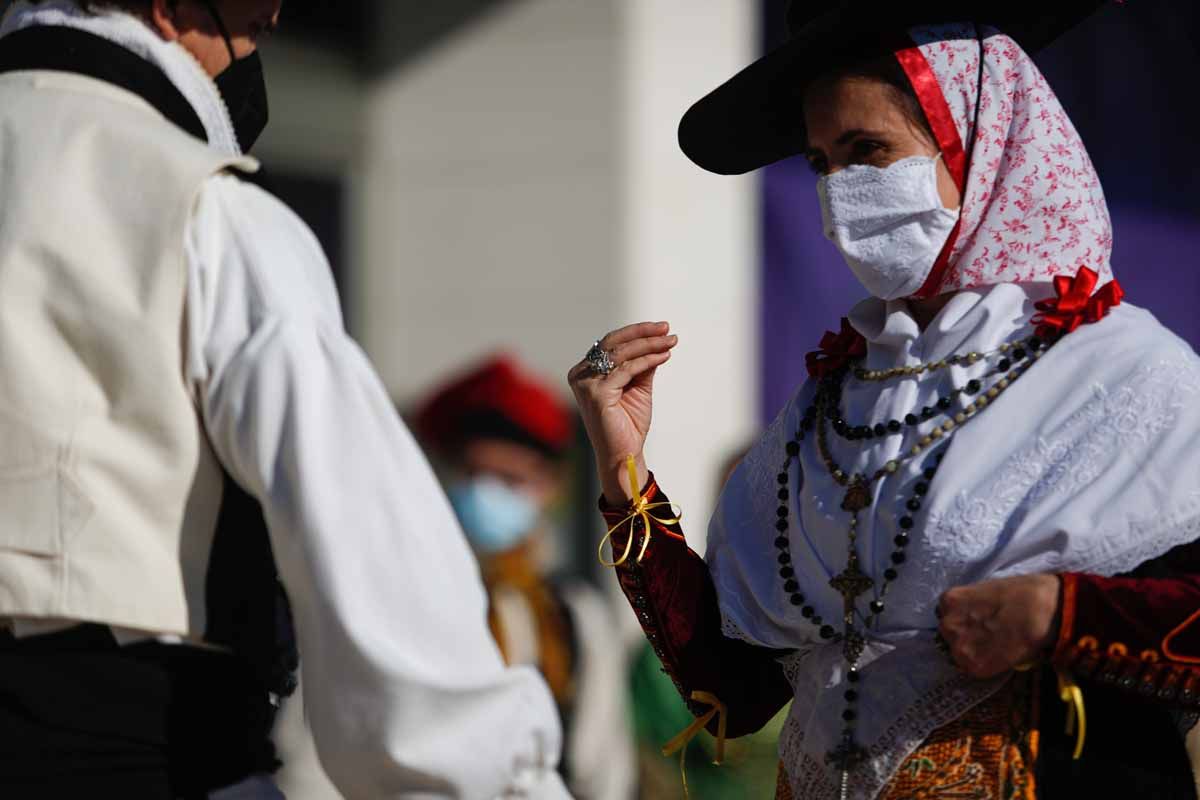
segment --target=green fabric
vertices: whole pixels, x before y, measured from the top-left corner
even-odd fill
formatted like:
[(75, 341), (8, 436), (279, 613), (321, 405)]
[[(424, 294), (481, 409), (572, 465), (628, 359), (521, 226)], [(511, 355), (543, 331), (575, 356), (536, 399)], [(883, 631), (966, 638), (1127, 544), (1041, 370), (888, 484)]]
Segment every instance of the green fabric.
[[(668, 758), (661, 755), (661, 746), (692, 723), (693, 718), (652, 649), (647, 645), (636, 658), (631, 674), (631, 688), (639, 757), (642, 761), (642, 797), (666, 800), (684, 797), (678, 755)], [(712, 764), (715, 753), (715, 739), (706, 732), (701, 732), (686, 749), (686, 772), (692, 800), (769, 800), (774, 797), (778, 765), (777, 741), (787, 711), (786, 707), (758, 733), (727, 742), (725, 763), (719, 767)]]

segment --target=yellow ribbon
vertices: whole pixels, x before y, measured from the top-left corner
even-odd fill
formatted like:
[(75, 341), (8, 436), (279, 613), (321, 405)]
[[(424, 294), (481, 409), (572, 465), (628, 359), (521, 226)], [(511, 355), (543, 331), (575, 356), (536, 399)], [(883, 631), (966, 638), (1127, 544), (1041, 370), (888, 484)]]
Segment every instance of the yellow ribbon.
[[(641, 493), (635, 458), (630, 454), (626, 460), (632, 499), (632, 510), (630, 514), (614, 525), (610, 527), (598, 546), (598, 557), (601, 564), (606, 567), (618, 567), (625, 563), (630, 555), (635, 535), (635, 523), (640, 517), (644, 524), (645, 534), (636, 562), (640, 564), (644, 557), (650, 541), (652, 531), (650, 510), (663, 507), (675, 508), (674, 504), (668, 502), (650, 503)], [(610, 562), (604, 558), (604, 545), (610, 542), (613, 535), (627, 523), (629, 524), (629, 535), (624, 552), (620, 558)], [(669, 519), (652, 518), (663, 525), (678, 524), (681, 520), (681, 512), (675, 511), (676, 516)]]
[(680, 766), (685, 796), (689, 796), (685, 765), (686, 747), (710, 722), (715, 715), (718, 720), (718, 731), (716, 737), (714, 765), (720, 766), (724, 760), (726, 735), (727, 711), (725, 704), (712, 693), (704, 691), (692, 691), (691, 700), (711, 706), (710, 710), (696, 719), (684, 730), (670, 740), (662, 749), (663, 757), (669, 757), (676, 752), (680, 752)]
[[(1073, 752), (1073, 759), (1078, 760), (1081, 756), (1084, 745), (1086, 733), (1086, 716), (1082, 690), (1065, 670), (1056, 670), (1059, 696), (1062, 701), (1068, 704), (1065, 733), (1069, 736), (1075, 734), (1076, 723), (1078, 723), (1078, 731), (1075, 748)], [(1015, 671), (1023, 672), (1028, 671), (1036, 666), (1036, 662), (1025, 662), (1014, 667)]]
[(1068, 704), (1065, 733), (1069, 736), (1075, 735), (1076, 723), (1078, 728), (1075, 748), (1073, 754), (1073, 759), (1078, 760), (1081, 756), (1084, 745), (1086, 732), (1086, 717), (1082, 690), (1064, 670), (1057, 670), (1059, 695), (1061, 700)]

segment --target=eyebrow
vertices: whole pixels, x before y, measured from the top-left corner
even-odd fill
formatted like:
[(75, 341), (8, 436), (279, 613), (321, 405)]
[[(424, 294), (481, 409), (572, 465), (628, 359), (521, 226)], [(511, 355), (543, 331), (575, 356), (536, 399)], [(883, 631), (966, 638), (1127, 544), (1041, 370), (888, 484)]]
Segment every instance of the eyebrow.
[(851, 129), (840, 135), (835, 141), (835, 145), (843, 145), (860, 136), (873, 136), (877, 137), (882, 135), (880, 131), (876, 131), (861, 129)]
[[(880, 137), (884, 134), (878, 131), (869, 130), (858, 128), (854, 128), (846, 131), (839, 135), (834, 142), (834, 146), (841, 146), (861, 136)], [(808, 157), (825, 154), (818, 148), (811, 147), (805, 148), (804, 155)]]

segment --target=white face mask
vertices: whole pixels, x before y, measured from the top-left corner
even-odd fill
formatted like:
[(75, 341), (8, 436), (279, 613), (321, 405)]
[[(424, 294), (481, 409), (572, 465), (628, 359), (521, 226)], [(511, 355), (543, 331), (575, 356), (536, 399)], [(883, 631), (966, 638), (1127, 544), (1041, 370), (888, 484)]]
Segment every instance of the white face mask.
[(853, 165), (819, 179), (817, 186), (825, 234), (841, 252), (855, 275), (871, 295), (888, 300), (909, 297), (923, 285), (959, 217), (959, 209), (944, 209), (937, 187), (937, 164), (938, 158), (920, 156), (903, 159), (883, 168), (865, 165)]

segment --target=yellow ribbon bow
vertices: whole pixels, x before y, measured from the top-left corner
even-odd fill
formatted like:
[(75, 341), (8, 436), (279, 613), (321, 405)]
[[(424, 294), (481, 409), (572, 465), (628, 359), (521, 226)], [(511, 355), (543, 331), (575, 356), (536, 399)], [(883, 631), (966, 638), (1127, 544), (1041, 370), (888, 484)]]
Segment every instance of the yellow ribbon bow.
[[(1078, 731), (1075, 748), (1073, 752), (1073, 760), (1078, 760), (1081, 756), (1084, 745), (1086, 733), (1086, 716), (1082, 690), (1065, 670), (1056, 669), (1059, 698), (1068, 705), (1065, 732), (1068, 736), (1075, 734), (1076, 723), (1078, 723)], [(1036, 662), (1028, 662), (1017, 665), (1014, 669), (1020, 672), (1028, 671), (1036, 667)]]
[(1081, 756), (1084, 745), (1086, 732), (1086, 719), (1084, 702), (1082, 690), (1064, 670), (1057, 670), (1059, 695), (1061, 700), (1068, 704), (1065, 733), (1069, 736), (1075, 734), (1076, 724), (1078, 728), (1075, 748), (1073, 754), (1073, 759), (1078, 760)]
[[(630, 514), (611, 527), (601, 541), (598, 548), (598, 557), (601, 564), (606, 567), (618, 567), (625, 563), (630, 555), (634, 539), (636, 521), (640, 518), (644, 522), (645, 534), (640, 551), (635, 562), (640, 564), (644, 557), (650, 541), (652, 528), (650, 510), (662, 507), (675, 508), (674, 504), (668, 502), (650, 503), (641, 493), (637, 472), (636, 462), (633, 455), (628, 455), (626, 461), (632, 498), (632, 510)], [(620, 558), (610, 562), (604, 558), (604, 545), (610, 542), (613, 535), (627, 523), (629, 524), (629, 535), (624, 552)], [(675, 511), (676, 516), (669, 519), (652, 518), (663, 525), (678, 524), (681, 520), (681, 512)]]
[(680, 766), (685, 795), (689, 797), (685, 765), (686, 747), (710, 722), (715, 715), (718, 720), (718, 731), (716, 737), (714, 765), (720, 766), (724, 760), (726, 735), (727, 711), (725, 704), (712, 693), (704, 691), (693, 691), (690, 698), (694, 701), (703, 703), (711, 707), (709, 711), (697, 718), (683, 731), (670, 740), (662, 749), (663, 757), (669, 757), (676, 752), (680, 752)]

